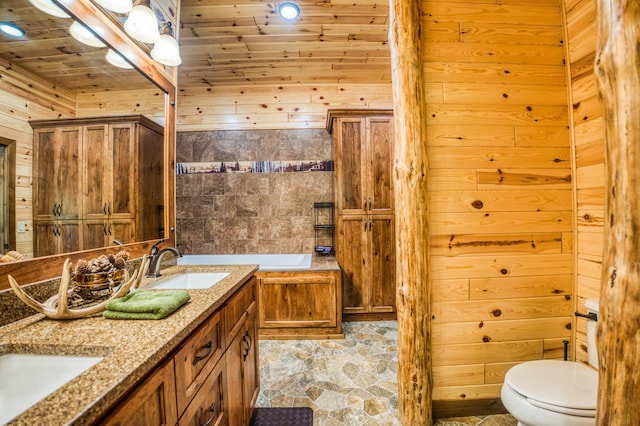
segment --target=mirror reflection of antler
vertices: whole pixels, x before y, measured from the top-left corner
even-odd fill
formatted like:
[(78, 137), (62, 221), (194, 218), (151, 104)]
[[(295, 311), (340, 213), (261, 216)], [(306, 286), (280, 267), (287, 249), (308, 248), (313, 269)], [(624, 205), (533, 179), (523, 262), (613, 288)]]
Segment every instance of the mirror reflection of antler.
[(67, 259), (64, 264), (61, 279), (57, 300), (57, 308), (51, 304), (38, 302), (24, 291), (11, 275), (8, 276), (9, 282), (17, 297), (30, 307), (39, 312), (52, 319), (76, 319), (100, 313), (106, 309), (106, 304), (112, 300), (128, 294), (130, 290), (138, 287), (143, 277), (146, 275), (149, 265), (148, 256), (143, 256), (140, 269), (136, 270), (130, 278), (127, 272), (125, 272), (125, 282), (121, 285), (119, 289), (106, 300), (96, 305), (78, 309), (70, 309), (68, 306), (68, 292), (71, 279), (71, 273), (72, 269), (70, 259)]

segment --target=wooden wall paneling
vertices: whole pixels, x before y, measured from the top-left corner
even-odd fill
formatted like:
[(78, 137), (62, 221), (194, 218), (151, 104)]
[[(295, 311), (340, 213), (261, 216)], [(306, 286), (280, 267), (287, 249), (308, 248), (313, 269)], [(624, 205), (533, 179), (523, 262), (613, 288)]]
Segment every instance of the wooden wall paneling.
[(92, 93), (82, 93), (77, 96), (77, 117), (89, 117), (140, 114), (145, 116), (162, 125), (163, 125), (165, 120), (164, 113), (165, 94), (160, 89), (154, 88), (122, 92), (115, 91)]
[[(574, 216), (571, 138), (567, 92), (564, 40), (560, 2), (526, 3), (517, 1), (506, 3), (458, 1), (449, 2), (424, 1), (423, 21), (438, 32), (432, 37), (427, 33), (425, 73), (428, 84), (443, 83), (443, 101), (428, 104), (427, 123), (431, 131), (427, 139), (430, 163), (429, 190), (433, 293), (433, 322), (434, 372), (438, 376), (433, 400), (462, 401), (484, 400), (487, 412), (499, 396), (504, 373), (517, 362), (557, 355), (557, 342), (571, 337), (573, 298), (573, 242)], [(442, 367), (483, 365), (486, 374), (464, 377)], [(455, 40), (455, 26), (451, 23), (459, 23), (459, 39)]]
[[(463, 401), (468, 405), (468, 401), (494, 399), (499, 399), (502, 383), (498, 384), (491, 384), (459, 386), (434, 387), (433, 392), (434, 401), (447, 400), (445, 401), (456, 400)], [(484, 407), (478, 407), (472, 412), (476, 413), (483, 409), (485, 410), (493, 404), (485, 401)], [(456, 410), (458, 414), (461, 412)]]
[(432, 323), (433, 337), (444, 345), (489, 342), (504, 342), (520, 340), (559, 338), (569, 339), (571, 331), (571, 318), (551, 318), (516, 320), (508, 320), (469, 322), (459, 322), (446, 324)]
[(434, 367), (433, 372), (434, 382), (434, 386), (444, 386), (473, 385), (477, 385), (484, 384), (485, 370), (485, 364), (474, 364), (472, 365), (450, 366), (444, 366)]
[(429, 193), (430, 212), (508, 212), (527, 211), (531, 212), (568, 210), (572, 210), (572, 202), (569, 190), (527, 191), (523, 189), (519, 191), (511, 190), (477, 191), (433, 191)]
[(479, 278), (469, 280), (469, 300), (493, 300), (506, 298), (527, 297), (539, 297), (559, 295), (571, 295), (573, 291), (573, 279), (572, 275), (567, 274), (565, 275), (529, 276), (519, 277)]
[(16, 233), (16, 250), (28, 258), (33, 256), (33, 231), (32, 210), (33, 205), (32, 190), (33, 168), (33, 131), (27, 120), (36, 119), (47, 119), (74, 116), (76, 105), (75, 95), (44, 80), (25, 70), (20, 67), (0, 59), (0, 130), (4, 138), (14, 140), (16, 158), (15, 169), (15, 222), (26, 222), (26, 233)]

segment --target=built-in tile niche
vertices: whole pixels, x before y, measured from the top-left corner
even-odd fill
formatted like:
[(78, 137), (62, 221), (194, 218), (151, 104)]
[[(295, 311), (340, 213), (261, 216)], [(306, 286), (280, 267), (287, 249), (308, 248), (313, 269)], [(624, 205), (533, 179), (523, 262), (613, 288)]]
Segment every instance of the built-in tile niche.
[[(330, 136), (324, 129), (283, 130), (209, 131), (177, 133), (176, 158), (177, 165), (176, 188), (177, 242), (179, 251), (186, 254), (241, 253), (314, 253), (314, 202), (333, 200), (332, 146)], [(220, 173), (220, 163), (226, 166)]]

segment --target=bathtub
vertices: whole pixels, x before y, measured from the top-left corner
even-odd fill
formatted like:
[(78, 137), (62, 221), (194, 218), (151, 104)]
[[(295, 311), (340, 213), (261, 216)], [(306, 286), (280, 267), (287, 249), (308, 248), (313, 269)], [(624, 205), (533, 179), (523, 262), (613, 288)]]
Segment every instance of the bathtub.
[(312, 254), (210, 254), (202, 255), (185, 255), (177, 259), (177, 265), (224, 265), (247, 264), (259, 264), (259, 271), (282, 271), (306, 269), (311, 268)]

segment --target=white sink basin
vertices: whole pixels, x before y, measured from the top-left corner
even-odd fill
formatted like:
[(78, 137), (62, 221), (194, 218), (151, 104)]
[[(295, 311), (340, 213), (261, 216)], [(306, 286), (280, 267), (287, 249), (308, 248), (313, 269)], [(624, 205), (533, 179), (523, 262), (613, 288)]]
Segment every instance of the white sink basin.
[(217, 272), (213, 273), (205, 272), (204, 273), (188, 272), (168, 277), (150, 285), (150, 288), (157, 289), (184, 289), (189, 290), (206, 289), (211, 287), (229, 275), (227, 272), (223, 273)]
[(0, 355), (0, 424), (4, 424), (87, 370), (102, 360), (102, 357), (68, 356), (64, 355), (10, 354)]

